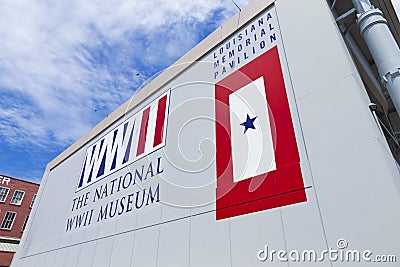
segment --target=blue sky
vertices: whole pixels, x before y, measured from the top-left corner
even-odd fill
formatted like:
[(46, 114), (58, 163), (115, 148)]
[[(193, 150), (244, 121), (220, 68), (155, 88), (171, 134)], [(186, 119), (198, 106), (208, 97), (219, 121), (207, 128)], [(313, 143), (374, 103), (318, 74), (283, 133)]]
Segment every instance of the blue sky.
[[(0, 174), (37, 182), (41, 180), (46, 164), (54, 158), (135, 93), (138, 88), (150, 77), (169, 66), (234, 14), (239, 12), (231, 0), (213, 0), (137, 1), (111, 0), (107, 1), (91, 0), (60, 0), (56, 1), (4, 0), (0, 4)], [(235, 0), (240, 7), (245, 6), (250, 0)]]
[[(170, 65), (239, 10), (230, 0), (174, 0), (129, 1), (119, 0), (102, 1), (98, 0), (60, 0), (56, 1), (12, 0), (4, 0), (0, 4), (0, 174), (37, 182), (41, 180), (46, 164), (54, 158), (135, 93), (138, 88), (149, 78)], [(244, 7), (251, 0), (235, 0), (240, 7)], [(394, 0), (397, 6), (400, 0)]]

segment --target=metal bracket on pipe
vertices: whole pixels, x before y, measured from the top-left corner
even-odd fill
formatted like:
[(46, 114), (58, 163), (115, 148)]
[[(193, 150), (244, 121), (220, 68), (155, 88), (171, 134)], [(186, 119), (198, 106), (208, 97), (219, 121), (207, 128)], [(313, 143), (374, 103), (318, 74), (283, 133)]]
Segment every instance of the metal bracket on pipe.
[(343, 23), (343, 20), (357, 11), (356, 10), (353, 6), (353, 8), (349, 10), (343, 14), (339, 16), (336, 18), (336, 22), (339, 24)]
[(388, 80), (389, 78), (392, 79), (395, 77), (400, 76), (400, 69), (396, 69), (396, 70), (389, 72), (385, 75), (381, 77), (382, 83), (384, 84), (388, 83)]

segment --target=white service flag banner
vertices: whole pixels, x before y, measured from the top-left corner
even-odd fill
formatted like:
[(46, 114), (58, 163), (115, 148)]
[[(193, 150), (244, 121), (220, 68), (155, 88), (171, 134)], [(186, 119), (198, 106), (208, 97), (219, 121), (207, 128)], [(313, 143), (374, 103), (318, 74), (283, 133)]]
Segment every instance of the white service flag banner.
[(231, 139), (233, 171), (233, 179), (235, 183), (261, 174), (276, 170), (276, 166), (270, 119), (264, 83), (264, 79), (261, 75), (261, 77), (248, 84), (229, 95), (230, 122), (231, 128)]

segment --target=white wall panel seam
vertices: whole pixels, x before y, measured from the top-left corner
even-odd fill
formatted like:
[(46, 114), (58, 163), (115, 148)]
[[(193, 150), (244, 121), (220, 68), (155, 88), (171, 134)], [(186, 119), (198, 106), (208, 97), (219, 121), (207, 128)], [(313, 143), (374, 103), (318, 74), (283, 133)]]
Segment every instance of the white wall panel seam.
[[(135, 245), (136, 233), (136, 231), (132, 231), (133, 233), (133, 237), (131, 250), (130, 265), (131, 267), (133, 260), (133, 253)], [(138, 220), (139, 215), (137, 216), (136, 217), (135, 224), (135, 228), (136, 228)]]

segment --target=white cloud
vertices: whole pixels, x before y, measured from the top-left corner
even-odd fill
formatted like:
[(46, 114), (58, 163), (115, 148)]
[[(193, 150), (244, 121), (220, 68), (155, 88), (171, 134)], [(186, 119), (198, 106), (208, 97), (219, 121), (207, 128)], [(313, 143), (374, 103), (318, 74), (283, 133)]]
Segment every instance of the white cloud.
[[(113, 0), (59, 1), (3, 0), (0, 5), (0, 99), (2, 104), (0, 108), (0, 136), (9, 143), (24, 146), (29, 143), (41, 147), (51, 144), (61, 146), (69, 144), (81, 136), (97, 122), (131, 96), (136, 88), (149, 76), (161, 68), (166, 67), (183, 54), (198, 41), (201, 30), (197, 26), (206, 27), (209, 22), (217, 25), (237, 11), (231, 1), (226, 0), (208, 1), (204, 0), (192, 1), (131, 1)], [(249, 1), (236, 1), (241, 7)]]

